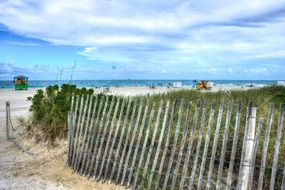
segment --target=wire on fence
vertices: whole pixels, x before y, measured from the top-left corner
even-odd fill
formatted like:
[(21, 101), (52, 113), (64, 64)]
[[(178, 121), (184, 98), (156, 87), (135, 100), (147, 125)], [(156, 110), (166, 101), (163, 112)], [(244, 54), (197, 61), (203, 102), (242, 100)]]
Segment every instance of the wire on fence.
[[(10, 102), (6, 102), (6, 132), (7, 140), (11, 140), (16, 146), (17, 148), (26, 153), (32, 156), (36, 156), (39, 154), (30, 151), (24, 146), (19, 142), (17, 141), (16, 136), (16, 131), (19, 129), (20, 125), (17, 127), (14, 126), (12, 122), (11, 115), (11, 113)], [(13, 132), (13, 135), (10, 133)], [(10, 130), (11, 129), (13, 130)]]

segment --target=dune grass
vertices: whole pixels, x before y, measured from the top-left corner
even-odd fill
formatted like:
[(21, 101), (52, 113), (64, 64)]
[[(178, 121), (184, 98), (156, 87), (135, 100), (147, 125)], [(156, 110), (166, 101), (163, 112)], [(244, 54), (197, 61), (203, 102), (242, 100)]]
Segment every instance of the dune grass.
[[(270, 136), (267, 160), (268, 166), (265, 172), (264, 185), (268, 186), (270, 179), (272, 159), (273, 159), (277, 124), (277, 119), (280, 105), (285, 102), (285, 87), (276, 86), (247, 90), (225, 91), (214, 92), (190, 90), (171, 91), (167, 93), (145, 96), (128, 97), (127, 100), (132, 100), (130, 111), (134, 107), (134, 101), (138, 105), (141, 100), (145, 103), (148, 99), (151, 105), (156, 104), (154, 118), (156, 118), (158, 106), (162, 100), (164, 105), (169, 99), (172, 105), (176, 99), (177, 105), (175, 109), (170, 147), (172, 147), (173, 139), (175, 128), (178, 118), (178, 111), (181, 99), (184, 99), (184, 110), (182, 116), (182, 121), (177, 143), (174, 163), (175, 164), (182, 141), (182, 132), (186, 126), (187, 108), (188, 103), (191, 102), (192, 106), (190, 123), (193, 123), (193, 116), (197, 107), (197, 104), (206, 105), (206, 126), (207, 124), (211, 105), (215, 102), (215, 110), (214, 123), (211, 130), (210, 145), (207, 157), (211, 157), (211, 150), (214, 139), (214, 133), (216, 125), (219, 105), (222, 100), (225, 101), (223, 114), (224, 116), (222, 120), (216, 155), (216, 159), (220, 158), (223, 131), (225, 126), (225, 117), (228, 103), (232, 101), (233, 105), (232, 117), (229, 130), (229, 138), (225, 156), (225, 160), (229, 161), (230, 157), (235, 121), (235, 117), (237, 105), (241, 102), (242, 106), (241, 126), (239, 132), (239, 138), (236, 155), (234, 172), (238, 172), (238, 165), (240, 161), (242, 146), (242, 141), (245, 124), (248, 103), (252, 101), (252, 105), (257, 108), (257, 119), (263, 118), (264, 122), (264, 126), (261, 132), (261, 137), (256, 159), (255, 183), (258, 177), (258, 173), (262, 152), (263, 137), (265, 133), (266, 125), (269, 112), (269, 106), (271, 102), (275, 105), (274, 118)], [(32, 124), (30, 129), (39, 130), (44, 140), (52, 141), (57, 138), (62, 138), (66, 137), (67, 127), (67, 114), (69, 110), (72, 94), (77, 95), (94, 95), (93, 90), (79, 89), (72, 85), (65, 85), (61, 87), (55, 86), (50, 86), (45, 91), (39, 90), (35, 96), (29, 98), (32, 103), (31, 109), (32, 115)], [(198, 119), (197, 129), (194, 134), (193, 153), (196, 149), (201, 116), (202, 107)], [(283, 160), (278, 162), (277, 179), (282, 179)], [(285, 158), (285, 141), (282, 137), (279, 158)], [(154, 130), (155, 122), (152, 122), (150, 130), (150, 134), (148, 140), (150, 142)], [(185, 150), (183, 152), (184, 158), (186, 155), (186, 147), (191, 139), (187, 134)], [(106, 95), (100, 94), (97, 100), (108, 97)], [(225, 162), (224, 173), (229, 163)], [(158, 128), (158, 135), (161, 130), (161, 124)], [(169, 160), (169, 153), (167, 153), (166, 162)], [(163, 115), (166, 106), (164, 106), (161, 115)], [(158, 148), (155, 140), (154, 149)], [(147, 179), (150, 175), (149, 170), (146, 177)], [(126, 106), (125, 106), (123, 116), (126, 112)], [(214, 166), (218, 168), (218, 161)], [(108, 95), (110, 101), (113, 97)], [(280, 180), (278, 180), (277, 185), (280, 185)], [(109, 133), (113, 133), (113, 131), (106, 131)], [(203, 139), (202, 148), (205, 143)], [(136, 135), (135, 143), (138, 140)], [(201, 156), (203, 149), (200, 149)], [(207, 135), (205, 130), (203, 135)], [(165, 137), (162, 142), (165, 143)], [(140, 149), (139, 154), (143, 151)], [(119, 97), (114, 97), (116, 100)], [(147, 144), (147, 149), (150, 147)], [(141, 169), (137, 168), (138, 172)], [(137, 105), (136, 114), (138, 109)], [(181, 176), (176, 180), (178, 181)]]
[[(211, 151), (214, 140), (214, 134), (216, 126), (218, 111), (218, 106), (223, 99), (225, 103), (223, 113), (224, 116), (221, 123), (221, 127), (219, 135), (218, 144), (216, 155), (216, 159), (220, 158), (222, 143), (222, 137), (224, 130), (226, 117), (227, 105), (231, 100), (233, 104), (233, 108), (231, 116), (231, 121), (229, 129), (229, 137), (225, 157), (226, 162), (224, 167), (227, 168), (230, 158), (235, 121), (235, 117), (238, 105), (240, 101), (242, 106), (238, 145), (237, 146), (237, 151), (235, 161), (237, 167), (240, 161), (242, 149), (244, 130), (246, 124), (247, 108), (250, 102), (252, 102), (252, 106), (257, 108), (257, 122), (263, 119), (263, 127), (261, 131), (261, 137), (259, 140), (259, 146), (257, 150), (255, 176), (253, 183), (257, 183), (258, 179), (259, 167), (261, 163), (261, 158), (262, 156), (264, 135), (266, 130), (270, 104), (273, 103), (275, 108), (274, 113), (273, 122), (270, 134), (267, 156), (267, 163), (264, 180), (264, 187), (268, 187), (270, 181), (271, 171), (271, 167), (275, 148), (275, 144), (277, 129), (278, 115), (280, 110), (280, 106), (285, 102), (285, 87), (277, 86), (276, 86), (247, 90), (227, 91), (213, 92), (190, 90), (173, 91), (168, 93), (149, 96), (152, 102), (159, 104), (159, 100), (171, 100), (171, 101), (184, 99), (185, 102), (192, 102), (194, 111), (197, 106), (196, 100), (201, 100), (201, 102), (207, 102), (207, 119), (209, 116), (209, 111), (211, 103), (216, 102), (215, 111), (214, 124), (211, 131), (209, 151), (208, 152), (208, 157), (211, 158)], [(284, 164), (285, 150), (285, 139), (281, 137), (281, 143), (279, 157), (280, 158), (278, 163), (276, 187), (280, 186)], [(196, 145), (198, 137), (198, 128), (195, 133), (193, 151), (195, 152)], [(182, 141), (182, 137), (180, 134), (178, 141), (176, 150), (178, 151)], [(177, 122), (178, 111), (176, 111), (175, 119)], [(180, 132), (185, 127), (182, 123)], [(186, 121), (186, 111), (183, 117)], [(235, 168), (234, 172), (238, 172), (238, 168)], [(188, 135), (187, 144), (190, 140)], [(203, 150), (200, 150), (200, 156)], [(201, 116), (199, 116), (199, 120), (201, 120)], [(218, 161), (217, 165), (214, 167), (218, 167)], [(255, 187), (258, 184), (254, 184)], [(192, 117), (194, 114), (193, 110)]]

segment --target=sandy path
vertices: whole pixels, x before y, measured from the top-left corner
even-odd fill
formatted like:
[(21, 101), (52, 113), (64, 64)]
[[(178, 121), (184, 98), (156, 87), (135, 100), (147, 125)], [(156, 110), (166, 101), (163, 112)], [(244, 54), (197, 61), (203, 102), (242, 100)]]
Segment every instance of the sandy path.
[(36, 92), (35, 88), (27, 91), (0, 90), (0, 189), (69, 189), (100, 189), (104, 190), (111, 189), (125, 189), (123, 188), (110, 184), (97, 183), (80, 176), (73, 172), (66, 164), (66, 143), (63, 142), (61, 147), (53, 148), (49, 148), (45, 145), (41, 144), (36, 144), (31, 140), (27, 140), (21, 133), (21, 128), (17, 130), (16, 140), (31, 152), (39, 155), (33, 156), (18, 149), (13, 142), (6, 140), (5, 117), (5, 101), (11, 101), (11, 114), (14, 118), (12, 122), (16, 122), (15, 117), (20, 116), (28, 116), (29, 103), (26, 98)]

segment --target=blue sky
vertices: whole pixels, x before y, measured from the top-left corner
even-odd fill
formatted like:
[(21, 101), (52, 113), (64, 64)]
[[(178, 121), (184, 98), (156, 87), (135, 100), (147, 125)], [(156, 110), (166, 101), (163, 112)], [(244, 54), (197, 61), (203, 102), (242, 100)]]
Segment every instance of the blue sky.
[(74, 79), (241, 79), (285, 80), (285, 0), (241, 0), (237, 1), (225, 0), (192, 0), (126, 0), (122, 1), (108, 0), (51, 0), (47, 1), (29, 0), (0, 0), (0, 80), (8, 80), (15, 75), (24, 74), (33, 79), (48, 79), (55, 80), (62, 69), (62, 79), (69, 79), (75, 60)]

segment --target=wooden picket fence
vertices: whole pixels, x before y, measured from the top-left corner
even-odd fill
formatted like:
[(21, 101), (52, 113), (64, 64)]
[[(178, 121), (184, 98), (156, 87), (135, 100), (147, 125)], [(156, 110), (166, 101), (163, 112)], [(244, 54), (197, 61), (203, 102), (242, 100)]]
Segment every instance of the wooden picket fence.
[(274, 104), (270, 104), (268, 114), (265, 119), (256, 117), (257, 109), (250, 103), (244, 106), (241, 102), (225, 101), (207, 103), (206, 101), (186, 102), (182, 99), (171, 101), (160, 101), (158, 106), (154, 101), (143, 98), (127, 98), (97, 95), (99, 96), (73, 96), (68, 121), (68, 165), (78, 173), (94, 180), (117, 183), (133, 189), (259, 189), (285, 189), (285, 141), (282, 132), (285, 105), (281, 105), (279, 109), (274, 109)]

